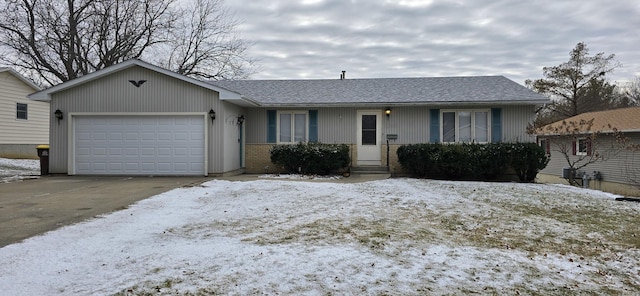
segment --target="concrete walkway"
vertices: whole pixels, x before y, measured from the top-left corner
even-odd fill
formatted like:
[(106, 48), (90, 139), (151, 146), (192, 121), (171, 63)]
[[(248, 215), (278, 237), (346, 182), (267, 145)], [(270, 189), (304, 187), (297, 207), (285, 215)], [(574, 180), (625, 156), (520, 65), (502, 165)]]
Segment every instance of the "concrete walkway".
[(106, 177), (49, 176), (36, 179), (30, 179), (18, 182), (0, 184), (0, 247), (21, 241), (26, 238), (53, 230), (65, 225), (76, 223), (99, 215), (123, 209), (140, 200), (180, 187), (197, 185), (212, 178), (200, 177)]
[(352, 174), (348, 177), (343, 177), (339, 179), (293, 179), (273, 177), (273, 178), (268, 177), (264, 177), (264, 175), (254, 174), (244, 174), (240, 175), (232, 176), (220, 178), (215, 178), (217, 179), (233, 181), (250, 181), (263, 180), (286, 181), (294, 181), (317, 182), (340, 183), (358, 183), (378, 180), (382, 180), (390, 178), (390, 174)]

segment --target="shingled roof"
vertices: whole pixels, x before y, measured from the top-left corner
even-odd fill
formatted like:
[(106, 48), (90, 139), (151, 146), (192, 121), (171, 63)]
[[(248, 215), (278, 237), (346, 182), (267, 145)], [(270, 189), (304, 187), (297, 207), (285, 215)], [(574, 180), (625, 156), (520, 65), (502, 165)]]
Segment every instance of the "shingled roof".
[(337, 106), (366, 104), (391, 105), (444, 104), (452, 105), (457, 104), (542, 104), (550, 102), (548, 98), (532, 91), (503, 76), (475, 76), (471, 77), (394, 78), (307, 80), (250, 80), (228, 81), (212, 81), (211, 84), (239, 93), (245, 98), (252, 100), (263, 106)]
[[(625, 108), (602, 111), (584, 113), (562, 120), (541, 127), (537, 132), (538, 135), (554, 135), (560, 132), (566, 132), (568, 127), (573, 130), (569, 131), (573, 133), (608, 132), (613, 132), (614, 128), (622, 132), (640, 132), (640, 107)], [(592, 125), (587, 123), (593, 119)], [(586, 124), (580, 124), (581, 121)]]

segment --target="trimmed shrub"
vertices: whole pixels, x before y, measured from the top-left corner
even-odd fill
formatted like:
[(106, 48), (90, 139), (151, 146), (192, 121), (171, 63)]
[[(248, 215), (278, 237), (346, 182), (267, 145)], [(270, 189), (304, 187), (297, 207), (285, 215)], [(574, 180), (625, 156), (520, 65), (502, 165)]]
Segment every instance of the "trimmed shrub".
[(326, 175), (348, 166), (350, 162), (349, 151), (349, 147), (344, 144), (299, 143), (294, 145), (276, 145), (271, 148), (270, 153), (270, 158), (271, 162), (284, 168), (291, 173)]
[(533, 182), (538, 172), (546, 167), (549, 161), (549, 159), (545, 152), (545, 149), (534, 143), (515, 143), (511, 148), (510, 166), (513, 168), (521, 182)]
[(438, 179), (463, 180), (495, 180), (509, 168), (515, 170), (521, 182), (532, 182), (538, 171), (545, 167), (548, 161), (543, 149), (534, 143), (500, 143), (478, 144), (471, 143), (455, 144), (413, 144), (400, 146), (397, 151), (398, 159), (403, 168), (412, 175), (418, 177), (426, 177)]

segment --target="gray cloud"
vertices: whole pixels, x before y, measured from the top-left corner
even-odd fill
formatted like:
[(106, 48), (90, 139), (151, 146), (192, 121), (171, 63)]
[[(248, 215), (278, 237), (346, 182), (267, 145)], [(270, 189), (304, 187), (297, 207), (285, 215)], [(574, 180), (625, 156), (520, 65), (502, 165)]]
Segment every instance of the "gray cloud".
[(239, 30), (244, 38), (254, 43), (249, 53), (259, 61), (260, 69), (252, 78), (261, 79), (337, 78), (341, 70), (346, 70), (349, 78), (484, 75), (504, 75), (520, 83), (529, 78), (541, 78), (542, 67), (558, 65), (568, 59), (570, 50), (579, 42), (584, 41), (593, 55), (598, 52), (615, 55), (623, 65), (609, 78), (613, 80), (628, 80), (640, 74), (640, 33), (640, 4), (635, 1), (614, 1), (605, 3), (593, 0), (557, 1), (553, 0), (535, 1), (501, 0), (497, 1), (336, 0), (318, 1), (250, 0), (228, 0), (226, 4), (243, 23)]

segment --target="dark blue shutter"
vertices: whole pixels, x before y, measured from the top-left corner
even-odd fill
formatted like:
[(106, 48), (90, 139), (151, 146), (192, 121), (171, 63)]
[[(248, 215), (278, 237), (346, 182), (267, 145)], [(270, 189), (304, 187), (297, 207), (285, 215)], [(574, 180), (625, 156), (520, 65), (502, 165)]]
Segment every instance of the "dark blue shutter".
[(439, 143), (440, 141), (440, 109), (430, 109), (430, 143)]
[(276, 143), (277, 141), (276, 137), (277, 133), (277, 114), (276, 110), (267, 110), (267, 141), (269, 143)]
[(492, 108), (491, 111), (491, 142), (495, 143), (502, 142), (502, 122), (501, 109), (499, 108)]
[(318, 111), (316, 110), (310, 110), (308, 111), (309, 115), (309, 132), (308, 130), (309, 138), (309, 142), (318, 142)]

